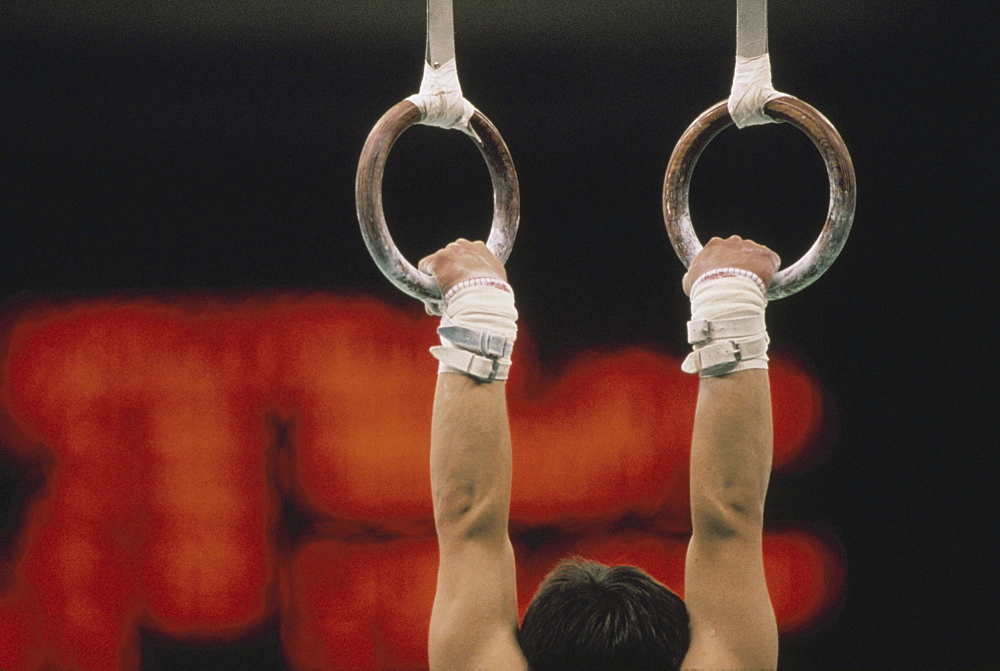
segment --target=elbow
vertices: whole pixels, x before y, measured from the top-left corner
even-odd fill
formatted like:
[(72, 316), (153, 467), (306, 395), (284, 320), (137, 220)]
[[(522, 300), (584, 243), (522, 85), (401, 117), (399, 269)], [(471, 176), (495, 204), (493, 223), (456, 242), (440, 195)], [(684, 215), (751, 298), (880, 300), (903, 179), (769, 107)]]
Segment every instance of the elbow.
[(444, 538), (469, 539), (490, 537), (499, 533), (506, 536), (507, 510), (507, 502), (487, 493), (475, 492), (471, 487), (442, 493), (434, 498), (434, 512), (435, 526), (439, 537)]
[(701, 536), (724, 540), (749, 539), (758, 539), (762, 536), (764, 503), (762, 497), (742, 496), (733, 492), (727, 492), (720, 495), (692, 497), (692, 523), (694, 532)]

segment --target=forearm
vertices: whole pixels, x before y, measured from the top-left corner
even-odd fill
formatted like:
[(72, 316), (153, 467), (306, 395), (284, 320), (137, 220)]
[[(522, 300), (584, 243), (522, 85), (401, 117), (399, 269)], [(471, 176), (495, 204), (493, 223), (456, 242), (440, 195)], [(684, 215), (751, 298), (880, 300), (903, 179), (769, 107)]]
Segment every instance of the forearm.
[(502, 381), (480, 382), (464, 375), (444, 373), (438, 376), (433, 413), (431, 439), (431, 481), (436, 528), (441, 542), (476, 537), (506, 539), (511, 483), (511, 449), (505, 397), (505, 385)]
[(695, 533), (708, 533), (723, 537), (750, 535), (759, 538), (772, 458), (772, 420), (768, 374), (766, 370), (747, 370), (727, 375), (701, 379), (692, 444), (690, 472), (692, 517)]

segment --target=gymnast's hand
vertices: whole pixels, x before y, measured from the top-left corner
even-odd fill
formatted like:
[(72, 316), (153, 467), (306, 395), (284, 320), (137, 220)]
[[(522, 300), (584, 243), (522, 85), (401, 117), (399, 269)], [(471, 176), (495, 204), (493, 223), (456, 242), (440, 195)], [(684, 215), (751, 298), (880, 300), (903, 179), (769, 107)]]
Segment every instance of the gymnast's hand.
[(781, 262), (778, 255), (766, 247), (749, 240), (744, 240), (738, 236), (732, 236), (724, 240), (717, 237), (711, 239), (693, 260), (683, 279), (683, 290), (689, 295), (693, 282), (705, 273), (718, 268), (735, 267), (754, 272), (768, 287)]
[(445, 294), (455, 285), (465, 280), (478, 277), (490, 277), (506, 281), (506, 273), (503, 265), (481, 241), (472, 242), (461, 238), (437, 252), (422, 259), (417, 266), (423, 272), (434, 276), (441, 294)]

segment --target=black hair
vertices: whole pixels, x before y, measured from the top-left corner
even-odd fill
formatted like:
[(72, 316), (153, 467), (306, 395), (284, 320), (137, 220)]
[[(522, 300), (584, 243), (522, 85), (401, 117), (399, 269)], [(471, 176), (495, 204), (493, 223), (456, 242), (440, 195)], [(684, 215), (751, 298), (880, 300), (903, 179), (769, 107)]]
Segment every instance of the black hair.
[(604, 669), (626, 670), (679, 669), (690, 643), (689, 620), (685, 604), (677, 595), (643, 571), (633, 566), (606, 566), (597, 562), (574, 558), (563, 561), (544, 579), (525, 614), (517, 638), (531, 670), (570, 669), (582, 671)]

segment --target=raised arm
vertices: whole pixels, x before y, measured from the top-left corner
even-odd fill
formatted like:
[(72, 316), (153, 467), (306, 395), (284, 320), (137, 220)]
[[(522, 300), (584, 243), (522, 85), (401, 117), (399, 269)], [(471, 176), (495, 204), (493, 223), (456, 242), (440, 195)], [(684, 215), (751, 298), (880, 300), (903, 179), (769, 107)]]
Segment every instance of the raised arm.
[[(517, 612), (514, 556), (508, 533), (511, 474), (510, 440), (503, 379), (509, 363), (509, 351), (500, 341), (514, 342), (513, 298), (506, 295), (504, 266), (481, 244), (460, 240), (420, 262), (420, 269), (434, 275), (443, 294), (453, 298), (445, 304), (442, 334), (444, 347), (433, 349), (441, 362), (435, 396), (431, 437), (431, 484), (440, 558), (437, 585), (429, 633), (429, 659), (431, 668), (522, 668), (526, 666), (517, 643)], [(494, 337), (485, 350), (473, 351), (472, 339), (485, 332)], [(449, 325), (467, 331), (446, 331)], [(462, 345), (447, 340), (449, 335)]]
[[(713, 239), (693, 262), (683, 284), (692, 297), (692, 323), (696, 350), (686, 365), (702, 373), (691, 450), (690, 481), (693, 532), (688, 551), (685, 576), (685, 599), (690, 617), (691, 643), (683, 668), (776, 668), (779, 638), (765, 580), (762, 555), (763, 509), (772, 460), (772, 427), (770, 393), (766, 363), (766, 335), (763, 331), (764, 290), (740, 271), (750, 270), (766, 287), (778, 265), (778, 257), (765, 248), (735, 237), (725, 240)], [(722, 351), (734, 341), (739, 343), (739, 356)], [(702, 278), (692, 293), (692, 285)]]

